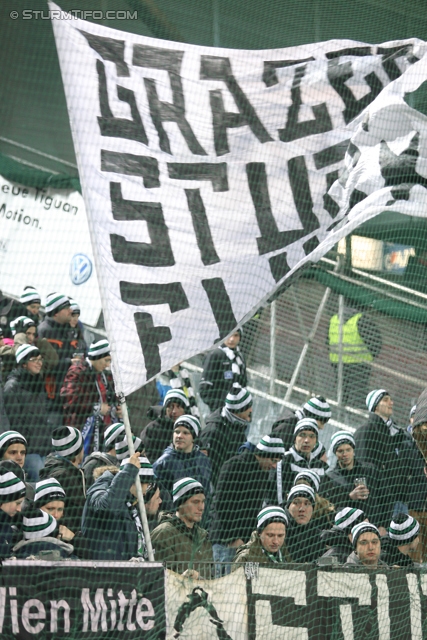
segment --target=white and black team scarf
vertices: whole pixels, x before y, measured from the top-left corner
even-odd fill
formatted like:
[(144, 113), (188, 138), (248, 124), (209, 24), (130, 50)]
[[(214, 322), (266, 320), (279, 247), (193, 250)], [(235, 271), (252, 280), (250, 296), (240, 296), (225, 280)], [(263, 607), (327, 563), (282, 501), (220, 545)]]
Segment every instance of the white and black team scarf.
[(167, 374), (170, 379), (170, 385), (172, 389), (182, 389), (186, 394), (188, 398), (190, 405), (190, 411), (193, 416), (200, 418), (200, 412), (197, 403), (195, 394), (190, 377), (187, 369), (180, 367), (178, 372), (174, 372), (173, 370), (169, 370)]
[(131, 503), (127, 501), (127, 506), (129, 510), (137, 531), (138, 540), (137, 545), (137, 556), (148, 560), (148, 553), (146, 545), (145, 538), (142, 525), (137, 507)]
[(238, 377), (244, 373), (244, 363), (241, 356), (241, 352), (238, 345), (234, 350), (222, 344), (219, 348), (220, 348), (231, 362), (231, 369), (233, 373), (233, 378), (236, 382)]

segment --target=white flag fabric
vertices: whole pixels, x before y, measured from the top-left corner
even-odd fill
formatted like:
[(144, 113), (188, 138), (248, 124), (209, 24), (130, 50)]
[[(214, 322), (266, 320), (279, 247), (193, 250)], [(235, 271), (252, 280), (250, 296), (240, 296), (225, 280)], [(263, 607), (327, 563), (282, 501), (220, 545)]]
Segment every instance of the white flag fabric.
[[(373, 45), (343, 39), (283, 49), (252, 51), (218, 49), (152, 39), (110, 29), (66, 16), (51, 2), (51, 14), (94, 251), (108, 335), (114, 356), (116, 388), (128, 395), (157, 374), (213, 345), (246, 319), (287, 278), (309, 261), (318, 260), (340, 239), (365, 220), (388, 208), (413, 215), (425, 215), (425, 164), (426, 118), (406, 104), (404, 94), (416, 90), (426, 77), (426, 43), (416, 39)], [(399, 189), (399, 169), (409, 161), (412, 171), (407, 188)]]

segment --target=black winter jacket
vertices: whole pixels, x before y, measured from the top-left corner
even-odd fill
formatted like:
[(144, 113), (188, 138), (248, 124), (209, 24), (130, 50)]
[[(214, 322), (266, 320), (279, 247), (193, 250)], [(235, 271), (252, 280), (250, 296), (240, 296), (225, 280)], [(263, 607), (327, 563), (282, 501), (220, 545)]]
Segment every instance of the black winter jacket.
[(254, 453), (245, 452), (232, 458), (225, 463), (220, 472), (213, 500), (212, 519), (210, 527), (210, 537), (213, 543), (225, 544), (241, 538), (244, 543), (249, 540), (256, 524), (256, 518), (263, 505), (265, 499), (268, 493), (269, 481), (269, 472), (262, 470)]
[(240, 370), (240, 374), (233, 373), (232, 368), (232, 362), (220, 347), (218, 347), (207, 354), (199, 387), (199, 392), (202, 399), (209, 407), (212, 412), (224, 406), (224, 402), (228, 392), (234, 383), (238, 383), (243, 387), (247, 387), (247, 382), (246, 367), (243, 354), (240, 349), (234, 351), (239, 355), (243, 364), (239, 365)]
[(288, 513), (289, 525), (287, 529), (286, 542), (287, 549), (291, 558), (291, 562), (298, 563), (307, 563), (316, 561), (322, 553), (324, 546), (320, 538), (321, 529), (320, 519), (311, 519), (307, 524), (303, 525), (297, 523), (292, 516)]
[(37, 329), (39, 338), (46, 338), (58, 354), (59, 360), (55, 368), (52, 369), (46, 377), (47, 388), (49, 397), (55, 410), (62, 412), (62, 401), (60, 395), (61, 390), (65, 376), (71, 364), (72, 357), (77, 348), (70, 334), (70, 327), (68, 323), (61, 325), (52, 318), (46, 316)]
[(28, 447), (27, 453), (35, 453), (45, 457), (52, 449), (51, 430), (47, 422), (47, 398), (43, 378), (40, 374), (35, 376), (19, 366), (10, 373), (4, 389), (4, 404), (11, 428), (19, 432), (27, 439)]
[(239, 449), (246, 441), (246, 432), (251, 424), (231, 423), (226, 417), (221, 415), (221, 409), (219, 409), (208, 416), (206, 420), (206, 426), (202, 431), (199, 438), (200, 449), (207, 451), (212, 467), (212, 474), (211, 479), (215, 488), (222, 465), (238, 453)]
[(65, 514), (61, 522), (75, 533), (81, 529), (81, 519), (85, 502), (85, 497), (86, 493), (84, 475), (82, 470), (72, 464), (69, 460), (54, 453), (47, 455), (44, 468), (40, 470), (39, 476), (41, 480), (49, 478), (56, 478), (60, 483), (66, 494)]
[(322, 480), (328, 467), (327, 463), (323, 462), (318, 456), (322, 449), (322, 445), (318, 444), (310, 455), (309, 459), (297, 452), (293, 446), (285, 454), (277, 466), (275, 474), (275, 485), (274, 493), (271, 497), (271, 502), (282, 506), (286, 501), (287, 494), (293, 485), (296, 475), (300, 472), (307, 469), (314, 471), (318, 474), (320, 480)]
[[(324, 480), (319, 491), (322, 496), (326, 498), (334, 505), (337, 512), (346, 507), (362, 509), (371, 522), (377, 526), (384, 523), (378, 523), (379, 514), (377, 512), (377, 477), (378, 473), (372, 465), (362, 464), (356, 459), (352, 470), (341, 469), (338, 465), (333, 469), (327, 470)], [(365, 477), (370, 496), (365, 500), (353, 500), (349, 498), (349, 494), (355, 489), (355, 478)]]
[(171, 419), (166, 416), (165, 411), (163, 407), (152, 407), (148, 413), (152, 415), (158, 415), (158, 417), (147, 425), (140, 433), (140, 438), (143, 444), (146, 456), (152, 464), (159, 458), (170, 443), (172, 439), (174, 423)]
[(388, 526), (391, 520), (394, 503), (398, 501), (407, 502), (408, 496), (408, 489), (412, 475), (412, 468), (414, 460), (410, 436), (406, 431), (393, 425), (390, 428), (378, 414), (371, 413), (368, 422), (357, 430), (354, 435), (356, 446), (357, 457), (360, 463), (373, 465), (377, 474), (378, 485), (377, 489), (378, 501), (378, 525)]

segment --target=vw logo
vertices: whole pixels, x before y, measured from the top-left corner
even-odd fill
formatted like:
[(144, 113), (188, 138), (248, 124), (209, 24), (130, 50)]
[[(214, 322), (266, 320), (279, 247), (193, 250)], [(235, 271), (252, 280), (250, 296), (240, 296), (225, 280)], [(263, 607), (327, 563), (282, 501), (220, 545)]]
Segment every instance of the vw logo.
[(70, 278), (73, 284), (80, 285), (86, 282), (90, 277), (92, 273), (93, 266), (91, 261), (87, 255), (79, 253), (74, 255), (71, 261), (70, 268)]

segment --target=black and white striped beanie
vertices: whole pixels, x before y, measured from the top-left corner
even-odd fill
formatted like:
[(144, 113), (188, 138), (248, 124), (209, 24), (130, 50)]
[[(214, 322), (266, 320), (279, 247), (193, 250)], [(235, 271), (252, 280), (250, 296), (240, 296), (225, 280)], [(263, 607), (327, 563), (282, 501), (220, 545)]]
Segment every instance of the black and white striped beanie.
[(179, 404), (187, 413), (190, 407), (190, 403), (188, 398), (183, 390), (179, 389), (170, 389), (165, 395), (163, 405), (166, 408), (168, 404), (173, 402)]
[(420, 526), (417, 520), (408, 514), (401, 513), (395, 516), (388, 527), (388, 536), (399, 545), (405, 545), (410, 543), (419, 536)]
[(309, 484), (316, 493), (319, 491), (320, 482), (320, 478), (318, 474), (313, 470), (307, 469), (299, 472), (296, 476), (294, 480), (294, 486), (300, 483), (300, 481), (308, 482)]
[(287, 498), (286, 506), (288, 507), (297, 497), (302, 497), (308, 499), (314, 508), (315, 502), (315, 493), (311, 486), (309, 486), (304, 484), (300, 484), (292, 487), (289, 492)]
[(60, 293), (56, 293), (47, 294), (45, 306), (45, 310), (48, 316), (52, 316), (60, 311), (65, 308), (70, 307), (70, 301), (68, 297)]
[(413, 418), (414, 415), (416, 411), (417, 407), (417, 405), (413, 405), (411, 409), (410, 410), (409, 415), (409, 419)]
[(105, 452), (114, 448), (115, 442), (125, 434), (125, 427), (122, 422), (118, 422), (111, 425), (106, 428), (104, 432), (104, 439), (103, 444)]
[(196, 397), (188, 370), (180, 367), (179, 371), (175, 372), (171, 370), (167, 373), (170, 377), (169, 382), (173, 390), (174, 389), (186, 390), (186, 394), (189, 402), (190, 410), (190, 414), (200, 418), (200, 413), (199, 409), (197, 405)]
[[(114, 445), (117, 459), (121, 461), (130, 456), (129, 446), (126, 434), (124, 433), (121, 440), (116, 440)], [(136, 451), (140, 448), (142, 443), (141, 439), (133, 435), (132, 437), (134, 446), (134, 450)]]
[(251, 407), (253, 403), (253, 398), (249, 391), (245, 388), (241, 387), (238, 383), (234, 383), (232, 387), (228, 393), (225, 399), (225, 407), (230, 411), (234, 413), (241, 413), (245, 411)]
[(335, 516), (334, 521), (334, 525), (346, 533), (350, 533), (352, 528), (358, 524), (362, 523), (366, 519), (366, 515), (361, 509), (346, 507), (338, 512)]
[(34, 505), (39, 508), (52, 501), (65, 501), (66, 495), (64, 490), (58, 480), (54, 478), (48, 478), (35, 483), (34, 500)]
[(281, 438), (277, 437), (273, 437), (269, 435), (265, 435), (256, 446), (255, 454), (264, 457), (272, 459), (281, 459), (285, 452), (284, 444)]
[(192, 496), (201, 493), (205, 494), (205, 491), (201, 483), (193, 478), (189, 477), (185, 477), (176, 481), (173, 485), (172, 496), (174, 507), (178, 508), (182, 504)]
[(74, 299), (70, 298), (69, 297), (70, 302), (70, 306), (71, 308), (72, 314), (80, 314), (81, 310), (79, 305)]
[(18, 444), (16, 443), (22, 444), (27, 448), (27, 442), (24, 436), (18, 432), (13, 430), (10, 430), (0, 434), (0, 459), (2, 459), (8, 447), (13, 444)]
[(315, 419), (311, 418), (304, 418), (298, 421), (294, 429), (294, 442), (296, 437), (300, 432), (305, 431), (311, 431), (315, 433), (317, 438), (318, 438), (319, 431), (317, 423)]
[(326, 400), (323, 396), (313, 396), (303, 405), (303, 409), (306, 417), (312, 417), (326, 423), (331, 417), (331, 410), (330, 406)]
[(52, 443), (55, 453), (62, 457), (68, 458), (76, 456), (81, 450), (83, 446), (83, 441), (81, 432), (77, 428), (68, 426), (62, 426), (56, 428), (52, 433)]
[(20, 297), (20, 301), (23, 305), (27, 306), (34, 303), (41, 303), (41, 297), (34, 287), (29, 286), (25, 288)]
[(257, 529), (260, 534), (264, 528), (270, 524), (278, 522), (283, 524), (287, 527), (289, 523), (287, 515), (284, 509), (280, 507), (276, 506), (269, 506), (264, 508), (258, 513), (257, 518)]
[(12, 337), (19, 333), (24, 333), (32, 326), (36, 327), (36, 323), (30, 318), (26, 316), (20, 316), (10, 322), (10, 326)]
[(348, 444), (355, 449), (355, 441), (353, 435), (346, 431), (338, 431), (332, 435), (331, 440), (331, 444), (333, 453), (335, 454), (338, 447), (344, 444)]
[(372, 391), (367, 395), (366, 399), (366, 403), (367, 407), (370, 412), (374, 412), (376, 407), (379, 403), (384, 397), (389, 395), (389, 392), (384, 389), (378, 389)]
[(193, 439), (197, 438), (200, 432), (201, 428), (200, 422), (196, 416), (190, 415), (183, 415), (178, 418), (175, 422), (173, 427), (175, 431), (178, 426), (182, 426), (188, 429), (192, 433)]
[[(146, 483), (151, 483), (154, 479), (154, 472), (153, 467), (148, 458), (142, 456), (138, 458), (141, 465), (139, 469), (138, 474), (141, 480)], [(123, 469), (125, 465), (130, 464), (130, 459), (129, 457), (122, 460), (120, 465), (120, 469)]]
[(91, 344), (88, 350), (88, 358), (91, 360), (98, 360), (105, 357), (110, 355), (110, 343), (105, 338)]
[(18, 464), (11, 460), (0, 461), (0, 504), (2, 504), (16, 501), (24, 497), (26, 493), (25, 478), (24, 472)]
[(16, 363), (21, 365), (27, 363), (30, 358), (36, 357), (41, 354), (39, 350), (36, 346), (28, 344), (24, 344), (19, 346), (15, 354)]
[(22, 529), (24, 539), (31, 540), (42, 538), (54, 535), (58, 525), (57, 520), (50, 514), (38, 508), (34, 508), (25, 511), (23, 516)]
[(357, 545), (357, 541), (360, 536), (364, 533), (371, 532), (375, 533), (380, 540), (380, 533), (377, 527), (370, 523), (366, 522), (362, 522), (352, 527), (351, 531), (353, 548), (356, 549)]

